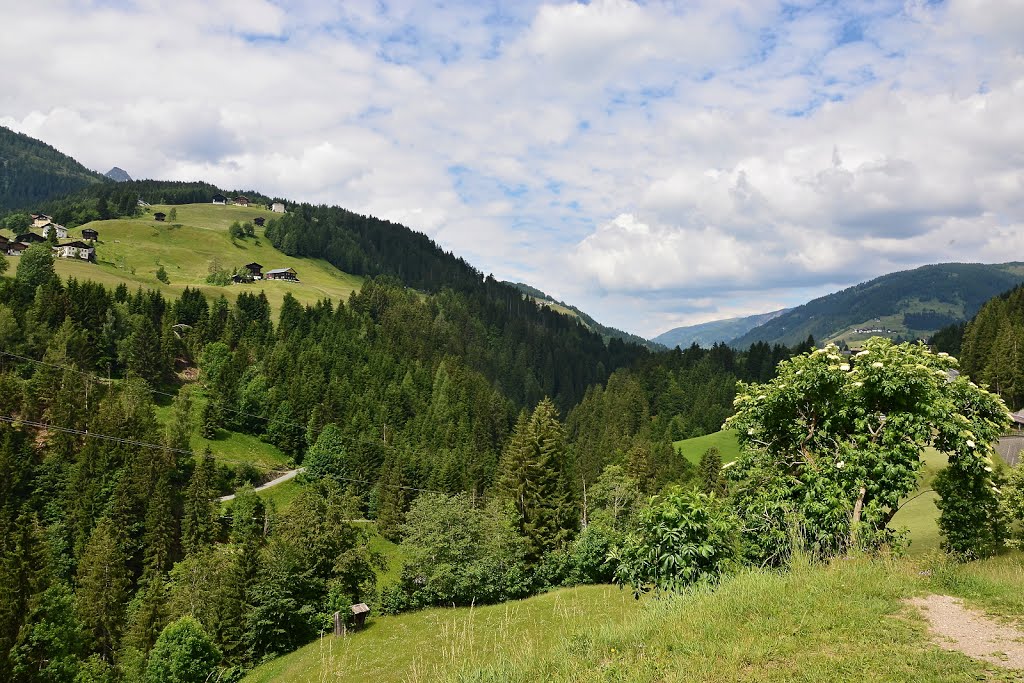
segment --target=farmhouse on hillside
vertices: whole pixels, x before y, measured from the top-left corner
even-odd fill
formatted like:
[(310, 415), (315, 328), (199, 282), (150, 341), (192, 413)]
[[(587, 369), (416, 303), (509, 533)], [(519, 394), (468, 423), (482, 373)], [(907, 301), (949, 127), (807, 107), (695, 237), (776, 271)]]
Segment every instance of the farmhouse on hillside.
[(10, 244), (10, 240), (0, 234), (0, 253), (6, 253), (8, 245)]
[(254, 262), (245, 265), (244, 267), (250, 276), (255, 280), (262, 279), (262, 265), (258, 263)]
[(38, 234), (30, 232), (28, 232), (16, 236), (14, 241), (26, 244), (38, 243), (46, 241), (45, 238)]
[(218, 194), (213, 195), (212, 199), (212, 203), (220, 205), (226, 205), (228, 199), (223, 195), (218, 193)]
[(10, 256), (20, 256), (22, 252), (28, 249), (29, 245), (23, 242), (11, 241), (6, 246), (6, 254)]
[(248, 198), (243, 195), (239, 195), (241, 196), (237, 196), (233, 199), (233, 203), (240, 206), (248, 207), (250, 202)]
[(51, 232), (55, 232), (57, 239), (64, 239), (68, 237), (68, 231), (64, 226), (50, 222), (43, 226), (42, 227), (42, 233), (44, 237), (49, 237)]
[(52, 217), (48, 215), (40, 213), (32, 213), (31, 216), (33, 222), (31, 227), (42, 227), (52, 222)]
[(73, 241), (68, 243), (59, 245), (53, 248), (56, 256), (67, 259), (79, 259), (91, 261), (95, 261), (95, 248), (81, 241)]
[(291, 268), (281, 268), (279, 269), (274, 269), (267, 271), (264, 275), (264, 279), (269, 280), (284, 280), (298, 282), (297, 274), (295, 270)]
[(284, 213), (285, 209), (284, 204), (280, 202), (274, 202), (271, 206), (271, 211), (278, 213)]
[(262, 215), (257, 217), (252, 220), (254, 224), (259, 227), (263, 227), (265, 223), (265, 219)]
[(83, 239), (95, 241), (98, 240), (98, 232), (94, 229), (90, 228), (86, 228), (82, 230), (82, 235)]
[(166, 214), (162, 212), (156, 212), (154, 215), (154, 219), (159, 222), (164, 222), (166, 218)]

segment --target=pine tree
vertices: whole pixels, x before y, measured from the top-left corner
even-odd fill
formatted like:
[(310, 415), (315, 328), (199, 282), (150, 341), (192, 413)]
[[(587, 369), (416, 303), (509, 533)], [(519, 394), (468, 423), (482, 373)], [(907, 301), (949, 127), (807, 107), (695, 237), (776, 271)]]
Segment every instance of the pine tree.
[(527, 537), (530, 560), (536, 560), (547, 551), (560, 547), (568, 541), (576, 526), (577, 521), (568, 474), (563, 429), (557, 418), (557, 410), (550, 399), (545, 398), (537, 406), (528, 421), (522, 413), (502, 458), (496, 486), (498, 496), (511, 500), (518, 514), (520, 530)]
[(111, 662), (118, 647), (125, 622), (125, 611), (129, 595), (130, 581), (127, 566), (127, 559), (119, 544), (116, 531), (108, 518), (102, 518), (94, 530), (79, 565), (77, 600), (78, 613), (104, 659)]
[(215, 493), (212, 486), (215, 473), (215, 466), (212, 452), (208, 447), (204, 452), (203, 457), (194, 470), (185, 493), (184, 510), (182, 521), (182, 550), (186, 556), (203, 550), (216, 539), (217, 528), (213, 498)]
[(701, 457), (698, 469), (698, 478), (700, 489), (706, 493), (712, 493), (719, 496), (724, 495), (726, 491), (726, 484), (722, 472), (722, 462), (719, 450), (715, 447), (710, 447)]

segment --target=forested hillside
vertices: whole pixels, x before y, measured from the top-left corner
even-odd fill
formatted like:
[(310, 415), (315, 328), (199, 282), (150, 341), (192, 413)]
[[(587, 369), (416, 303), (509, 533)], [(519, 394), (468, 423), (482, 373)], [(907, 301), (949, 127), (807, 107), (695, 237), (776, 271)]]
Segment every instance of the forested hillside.
[(776, 311), (756, 315), (711, 321), (706, 323), (675, 328), (653, 338), (652, 341), (670, 347), (680, 346), (685, 347), (695, 343), (701, 346), (709, 346), (719, 343), (728, 343), (755, 328), (785, 313), (788, 309), (783, 309)]
[(1024, 407), (1024, 287), (1020, 286), (990, 299), (966, 325), (950, 326), (937, 334), (934, 343), (942, 350), (959, 356), (962, 369), (978, 382), (983, 382), (999, 393), (1014, 411)]
[[(667, 347), (659, 343), (648, 340), (636, 335), (597, 322), (593, 317), (574, 306), (555, 299), (541, 290), (525, 283), (502, 281), (502, 284), (509, 285), (525, 293), (537, 301), (549, 304), (557, 309), (562, 308), (569, 314), (577, 316), (592, 330), (598, 333), (607, 341), (614, 338), (626, 342), (640, 345), (655, 351), (665, 351)], [(711, 343), (704, 346), (711, 346)]]
[(0, 216), (12, 209), (36, 210), (35, 206), (40, 202), (76, 191), (91, 185), (110, 182), (100, 174), (86, 168), (76, 161), (43, 142), (0, 126)]
[(732, 344), (742, 349), (755, 341), (789, 344), (798, 343), (811, 335), (818, 341), (836, 340), (857, 343), (875, 335), (910, 339), (929, 336), (949, 324), (968, 320), (988, 299), (1024, 281), (1024, 263), (1010, 263), (993, 265), (950, 263), (924, 266), (916, 269), (889, 274), (796, 307), (734, 339)]
[[(159, 634), (200, 629), (227, 675), (309, 641), (329, 622), (331, 612), (362, 600), (392, 611), (433, 604), (487, 602), (529, 594), (548, 586), (610, 579), (603, 555), (625, 521), (620, 492), (629, 490), (631, 499), (695, 477), (693, 466), (676, 455), (670, 441), (715, 430), (730, 413), (737, 379), (765, 379), (788, 350), (760, 345), (741, 355), (724, 346), (656, 354), (612, 340), (608, 345), (582, 325), (492, 281), (424, 296), (387, 275), (368, 280), (349, 301), (302, 305), (289, 294), (275, 317), (263, 292), (241, 292), (233, 302), (188, 288), (174, 301), (154, 292), (56, 278), (49, 246), (40, 243), (15, 260), (14, 278), (0, 278), (0, 569), (0, 679), (37, 680), (26, 672), (44, 669), (53, 680), (70, 680), (79, 672), (137, 680), (160, 656)], [(244, 490), (223, 514), (212, 499), (222, 491), (217, 435), (223, 433), (258, 436), (307, 468), (306, 483), (285, 510), (276, 510)], [(460, 559), (456, 585), (416, 559), (433, 523), (475, 534), (466, 546), (484, 554)], [(345, 520), (373, 519), (375, 532), (402, 542), (408, 561), (400, 582), (379, 593), (374, 587), (382, 564), (364, 528)], [(587, 520), (601, 518), (609, 504), (616, 522), (580, 533)], [(211, 438), (209, 454), (188, 447), (196, 429)]]

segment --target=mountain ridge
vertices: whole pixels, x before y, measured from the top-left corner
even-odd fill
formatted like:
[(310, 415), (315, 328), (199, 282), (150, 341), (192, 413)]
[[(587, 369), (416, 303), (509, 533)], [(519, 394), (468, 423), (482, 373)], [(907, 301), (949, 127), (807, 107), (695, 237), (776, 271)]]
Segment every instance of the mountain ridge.
[(812, 336), (819, 342), (829, 341), (857, 343), (875, 334), (900, 339), (926, 338), (950, 324), (966, 321), (989, 299), (1024, 282), (1024, 263), (1009, 262), (1001, 264), (957, 263), (932, 264), (887, 274), (812, 300), (794, 308), (733, 339), (730, 344), (737, 348), (745, 348), (756, 341), (794, 345)]
[(695, 343), (701, 347), (711, 346), (717, 343), (728, 343), (758, 326), (790, 310), (785, 308), (766, 313), (708, 321), (708, 322), (674, 328), (652, 338), (652, 341), (670, 348), (678, 347), (685, 348)]

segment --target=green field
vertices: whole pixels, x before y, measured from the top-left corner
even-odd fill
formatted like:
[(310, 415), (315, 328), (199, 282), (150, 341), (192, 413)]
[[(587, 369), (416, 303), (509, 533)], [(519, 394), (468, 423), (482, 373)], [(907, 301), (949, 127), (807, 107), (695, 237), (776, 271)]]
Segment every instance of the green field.
[(683, 455), (693, 464), (698, 464), (702, 455), (710, 448), (714, 447), (718, 449), (724, 464), (734, 461), (739, 457), (739, 444), (734, 431), (730, 430), (725, 430), (702, 436), (675, 442), (674, 446), (677, 452)]
[[(265, 209), (205, 204), (154, 206), (151, 212), (135, 218), (93, 222), (70, 231), (70, 237), (80, 238), (82, 228), (89, 227), (96, 229), (100, 237), (96, 246), (97, 264), (58, 259), (56, 269), (61, 276), (96, 281), (112, 287), (124, 283), (133, 290), (138, 287), (158, 289), (174, 299), (186, 286), (200, 289), (210, 297), (225, 295), (232, 301), (241, 291), (265, 292), (274, 309), (278, 310), (285, 293), (290, 291), (301, 303), (310, 304), (324, 298), (342, 302), (363, 283), (361, 278), (340, 271), (323, 260), (290, 257), (275, 249), (263, 235), (263, 228), (256, 228), (256, 237), (232, 241), (226, 229), (233, 221), (248, 222), (259, 215), (270, 219), (273, 215)], [(290, 267), (296, 270), (300, 282), (268, 281), (219, 287), (205, 284), (209, 263), (216, 258), (228, 271), (254, 261), (268, 269)], [(156, 222), (151, 215), (158, 211), (168, 213), (172, 207), (177, 211), (176, 221)], [(168, 274), (170, 285), (156, 280), (156, 272), (162, 264)]]
[(636, 602), (629, 592), (608, 586), (587, 586), (574, 589), (556, 591), (527, 600), (470, 609), (433, 609), (401, 615), (373, 618), (364, 632), (342, 638), (327, 637), (258, 668), (244, 680), (250, 683), (280, 681), (372, 681), (376, 682), (435, 681), (454, 671), (504, 661), (507, 666), (524, 668), (537, 658), (548, 656), (566, 640), (604, 625), (621, 625), (641, 616), (646, 601)]
[(1024, 617), (1024, 594), (1018, 589), (1024, 579), (1024, 556), (1019, 553), (961, 566), (934, 558), (930, 563), (849, 557), (822, 567), (799, 559), (791, 571), (748, 570), (728, 578), (716, 589), (695, 588), (675, 598), (634, 600), (629, 592), (606, 586), (589, 586), (558, 591), (517, 602), (480, 608), (434, 609), (392, 617), (371, 618), (367, 630), (342, 638), (326, 637), (257, 669), (245, 679), (248, 683), (346, 681), (458, 681), (462, 682), (605, 681), (843, 681), (949, 681), (996, 680), (986, 665), (941, 649), (931, 641), (921, 617), (901, 600), (918, 594), (939, 593), (963, 597), (969, 605), (1008, 617)]
[[(206, 439), (202, 437), (199, 425), (195, 424), (191, 438), (190, 449), (197, 454), (203, 453), (206, 447), (210, 447), (216, 461), (221, 464), (230, 465), (251, 464), (265, 473), (287, 470), (290, 465), (290, 458), (275, 446), (259, 439), (255, 436), (219, 429), (215, 439)], [(168, 397), (156, 396), (159, 402), (155, 409), (156, 419), (162, 424), (166, 424), (171, 414), (171, 402)], [(193, 417), (201, 415), (206, 400), (201, 391), (197, 391), (193, 394), (194, 398)]]

